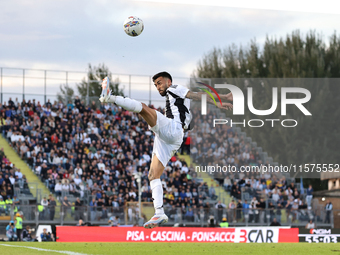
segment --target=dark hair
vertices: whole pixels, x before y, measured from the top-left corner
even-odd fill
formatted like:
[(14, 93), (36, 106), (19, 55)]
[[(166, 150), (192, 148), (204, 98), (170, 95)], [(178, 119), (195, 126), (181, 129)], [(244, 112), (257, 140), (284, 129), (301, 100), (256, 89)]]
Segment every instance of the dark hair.
[(153, 82), (154, 81), (160, 77), (171, 79), (170, 80), (172, 83), (172, 77), (169, 73), (164, 71), (165, 72), (161, 72), (156, 74), (152, 77)]

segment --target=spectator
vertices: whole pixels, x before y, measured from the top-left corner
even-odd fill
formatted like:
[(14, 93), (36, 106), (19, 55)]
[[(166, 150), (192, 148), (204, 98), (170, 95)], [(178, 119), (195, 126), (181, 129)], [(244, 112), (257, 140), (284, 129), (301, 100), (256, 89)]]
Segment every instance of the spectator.
[(21, 241), (21, 235), (23, 226), (23, 222), (22, 215), (20, 213), (16, 213), (15, 223), (16, 233), (18, 240), (19, 241)]
[(104, 220), (108, 218), (108, 213), (107, 209), (103, 204), (101, 210), (101, 215), (100, 219), (103, 219)]
[(19, 204), (20, 206), (20, 201), (15, 194), (13, 197), (12, 203), (13, 201), (13, 205), (17, 206), (16, 207), (17, 212), (19, 209), (20, 211), (20, 207)]
[(77, 167), (75, 168), (74, 173), (80, 177), (82, 176), (83, 172), (82, 168), (80, 167), (80, 163), (77, 163)]
[(185, 219), (190, 222), (193, 222), (194, 220), (194, 215), (193, 211), (191, 207), (189, 207), (185, 214)]
[(5, 201), (4, 201), (2, 196), (0, 196), (0, 216), (2, 212), (3, 213), (7, 215), (8, 211), (7, 212), (7, 207)]
[(232, 199), (232, 200), (229, 204), (229, 212), (228, 217), (230, 222), (236, 222), (236, 208), (237, 206), (234, 199)]
[(310, 219), (310, 220), (307, 224), (305, 228), (308, 229), (312, 229), (316, 228), (316, 226), (312, 219)]
[(192, 199), (193, 195), (192, 197), (192, 193), (188, 187), (186, 190), (186, 196), (188, 199)]
[(53, 196), (52, 196), (49, 202), (49, 204), (50, 218), (48, 218), (52, 221), (54, 220), (55, 212), (56, 202)]
[(179, 218), (178, 216), (177, 209), (174, 204), (173, 204), (169, 212), (169, 218), (172, 220), (176, 223), (177, 223)]
[(41, 240), (42, 242), (53, 241), (53, 236), (49, 231), (48, 233), (46, 228), (44, 228), (43, 230), (43, 234), (42, 232), (40, 236), (41, 238)]
[(298, 200), (294, 200), (292, 203), (291, 210), (291, 214), (292, 212), (293, 217), (292, 221), (294, 221), (299, 218), (299, 205), (297, 201)]
[(75, 220), (78, 220), (83, 218), (83, 210), (84, 212), (82, 205), (83, 207), (83, 202), (81, 201), (79, 197), (77, 197), (75, 204)]
[(22, 179), (23, 176), (20, 169), (17, 169), (15, 173), (15, 176), (18, 176), (19, 179)]
[(80, 109), (81, 105), (81, 102), (78, 96), (76, 96), (74, 102), (75, 107), (79, 109)]
[(281, 225), (279, 222), (278, 223), (276, 218), (273, 218), (273, 220), (270, 225), (271, 226), (281, 226)]
[(64, 214), (64, 218), (66, 217), (67, 213), (68, 213), (70, 208), (71, 208), (71, 204), (68, 199), (67, 196), (64, 196), (64, 198), (62, 202), (62, 206)]
[(314, 191), (311, 184), (310, 184), (307, 190), (306, 198), (306, 202), (308, 207), (311, 207), (312, 202), (313, 198), (313, 191)]
[(11, 194), (10, 196), (8, 192), (7, 195), (8, 193), (7, 198), (5, 201), (7, 209), (7, 210), (11, 210), (11, 207), (13, 203), (11, 198)]
[(216, 227), (216, 223), (217, 224), (215, 219), (214, 218), (214, 217), (215, 216), (211, 215), (209, 217), (208, 223), (208, 227)]
[(280, 195), (279, 195), (277, 190), (274, 190), (272, 195), (272, 199), (276, 204), (277, 202), (280, 198)]
[(32, 232), (30, 227), (28, 224), (25, 229), (24, 229), (22, 233), (23, 239), (23, 241), (28, 242), (32, 242), (36, 240), (34, 239), (33, 238), (31, 232)]
[(331, 216), (333, 208), (333, 207), (332, 203), (328, 200), (326, 205), (325, 208), (326, 212), (325, 223), (331, 223)]
[(230, 179), (228, 175), (224, 180), (224, 181), (223, 185), (226, 191), (230, 192), (232, 188), (232, 184)]
[(231, 189), (231, 196), (237, 199), (240, 199), (241, 193), (238, 186), (236, 181), (234, 181), (234, 183)]
[(257, 205), (258, 207), (259, 203), (256, 198), (257, 197), (253, 197), (250, 203), (250, 206), (252, 214), (249, 216), (253, 216), (250, 218), (249, 217), (249, 222), (252, 222), (257, 223), (259, 220), (259, 211), (257, 209)]
[(224, 228), (228, 228), (229, 227), (229, 223), (228, 223), (226, 218), (224, 217), (222, 220), (221, 224), (220, 222), (220, 227)]
[(215, 189), (213, 184), (211, 184), (211, 187), (209, 189), (209, 197), (214, 200), (217, 198)]
[[(71, 108), (73, 111), (74, 105), (72, 103), (72, 101), (68, 101), (67, 108)], [(62, 104), (61, 107), (62, 109)], [(79, 100), (79, 99), (78, 98), (78, 100)]]
[(120, 225), (120, 221), (119, 216), (114, 216), (110, 217), (110, 218), (108, 222), (111, 226), (115, 227)]
[(94, 221), (96, 217), (96, 213), (97, 209), (96, 210), (97, 204), (97, 202), (95, 198), (93, 198), (89, 205), (90, 205), (91, 209), (90, 208), (91, 212), (91, 221)]
[(78, 220), (77, 226), (85, 226), (86, 225), (81, 218), (80, 220), (79, 218), (79, 222)]
[(57, 196), (57, 200), (59, 200), (60, 196), (61, 198), (62, 190), (62, 186), (61, 181), (57, 181), (59, 182), (55, 185), (54, 191), (55, 189), (55, 193)]
[(6, 235), (8, 239), (8, 241), (17, 241), (17, 230), (15, 226), (14, 221), (10, 221), (9, 225), (6, 228)]
[(47, 181), (46, 179), (46, 183), (48, 187), (50, 192), (53, 192), (55, 190), (55, 186), (56, 184), (55, 179), (51, 176), (53, 175), (49, 175), (49, 177)]
[(241, 220), (242, 216), (241, 212), (242, 214), (243, 205), (241, 200), (239, 198), (237, 205), (236, 217), (237, 221)]
[(222, 222), (220, 221), (222, 221), (223, 209), (226, 208), (226, 205), (222, 203), (220, 202), (222, 201), (218, 201), (218, 202), (215, 206), (215, 207), (218, 211), (217, 210), (218, 216), (218, 221)]
[(45, 196), (41, 201), (41, 205), (43, 206), (43, 210), (40, 216), (41, 216), (40, 218), (41, 220), (45, 220), (48, 210), (48, 202)]
[(247, 200), (245, 200), (242, 206), (243, 208), (243, 214), (246, 219), (248, 217), (247, 221), (249, 218), (249, 211), (250, 205), (249, 205)]
[(295, 200), (296, 199), (300, 197), (300, 193), (299, 192), (297, 189), (298, 188), (294, 188), (293, 196)]

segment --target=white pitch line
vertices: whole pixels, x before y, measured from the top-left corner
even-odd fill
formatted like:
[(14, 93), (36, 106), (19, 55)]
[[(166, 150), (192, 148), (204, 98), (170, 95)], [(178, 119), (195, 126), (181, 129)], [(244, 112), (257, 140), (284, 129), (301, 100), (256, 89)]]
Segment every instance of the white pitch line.
[(34, 247), (25, 246), (15, 245), (4, 244), (0, 244), (0, 245), (4, 246), (13, 247), (25, 248), (41, 251), (53, 252), (65, 254), (72, 255), (86, 255), (88, 254), (74, 252), (68, 251), (53, 250), (40, 248)]

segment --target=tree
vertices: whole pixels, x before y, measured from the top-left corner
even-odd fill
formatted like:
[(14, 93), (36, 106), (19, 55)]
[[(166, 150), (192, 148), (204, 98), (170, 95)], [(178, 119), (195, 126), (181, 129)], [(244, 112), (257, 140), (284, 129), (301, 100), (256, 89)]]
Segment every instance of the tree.
[(61, 92), (57, 93), (57, 100), (60, 101), (64, 101), (66, 98), (66, 102), (64, 103), (68, 104), (66, 103), (73, 98), (74, 94), (74, 90), (67, 84), (61, 84), (60, 87), (60, 91)]
[[(118, 95), (124, 96), (123, 89), (119, 87), (120, 83), (119, 79), (112, 81), (112, 75), (108, 68), (103, 63), (97, 67), (96, 66), (92, 67), (89, 63), (88, 73), (87, 77), (84, 77), (81, 82), (76, 84), (77, 86), (78, 94), (82, 99), (86, 99), (87, 95), (87, 88), (89, 85), (88, 94), (89, 98), (94, 97), (98, 99), (100, 95), (102, 90), (101, 85), (102, 80), (107, 76), (109, 77), (110, 81), (110, 88), (113, 94)], [(61, 84), (60, 87), (60, 91), (57, 95), (58, 100), (64, 101), (66, 99), (67, 101), (72, 99), (74, 95), (74, 90), (67, 84)]]
[(88, 69), (88, 77), (84, 77), (82, 81), (76, 85), (80, 96), (84, 99), (86, 98), (87, 94), (87, 88), (89, 85), (89, 94), (88, 92), (89, 97), (99, 97), (101, 93), (102, 90), (101, 85), (102, 80), (107, 76), (109, 77), (110, 81), (110, 90), (111, 88), (113, 94), (118, 95), (124, 96), (123, 89), (119, 88), (119, 80), (117, 79), (113, 81), (112, 82), (112, 77), (111, 73), (108, 68), (103, 64), (102, 64), (97, 67), (96, 66), (92, 67), (90, 63)]
[(203, 78), (242, 78), (246, 77), (259, 78), (320, 78), (329, 77), (333, 78), (340, 77), (340, 39), (335, 32), (330, 38), (329, 46), (327, 48), (322, 36), (317, 34), (312, 30), (303, 38), (298, 30), (285, 37), (287, 38), (274, 39), (267, 36), (262, 52), (254, 39), (251, 41), (247, 49), (239, 48), (233, 44), (223, 49), (214, 48), (200, 60), (196, 69), (193, 75)]
[[(232, 78), (242, 78), (254, 84), (262, 78), (340, 78), (340, 37), (334, 32), (327, 46), (322, 36), (311, 31), (303, 37), (298, 30), (285, 37), (279, 39), (267, 37), (262, 50), (257, 44), (255, 40), (251, 40), (248, 47), (244, 48), (232, 45), (223, 49), (214, 48), (199, 61), (193, 76), (203, 78), (227, 78), (229, 84), (233, 81), (241, 83), (240, 79), (236, 80)], [(273, 129), (269, 125), (259, 129), (247, 127), (243, 130), (278, 162), (286, 165), (293, 163), (301, 164), (308, 163), (337, 162), (339, 152), (338, 145), (340, 141), (340, 130), (336, 121), (340, 118), (340, 111), (338, 104), (340, 97), (340, 88), (333, 79), (323, 80), (322, 86), (318, 85), (316, 79), (310, 79), (306, 85), (311, 93), (312, 97), (308, 107), (313, 116), (312, 118), (299, 118), (298, 128), (281, 128)], [(269, 109), (271, 105), (272, 92), (269, 79), (264, 79), (262, 86), (254, 86), (254, 105), (256, 109)], [(299, 115), (299, 109), (292, 107), (287, 113), (287, 117)], [(247, 113), (241, 119), (258, 119), (258, 116)], [(268, 117), (280, 119), (280, 112), (276, 111)], [(303, 82), (296, 79), (291, 81), (293, 86), (298, 86)], [(233, 120), (239, 121), (236, 116), (232, 116)], [(284, 84), (277, 86), (279, 91)], [(238, 86), (245, 91), (245, 86)]]

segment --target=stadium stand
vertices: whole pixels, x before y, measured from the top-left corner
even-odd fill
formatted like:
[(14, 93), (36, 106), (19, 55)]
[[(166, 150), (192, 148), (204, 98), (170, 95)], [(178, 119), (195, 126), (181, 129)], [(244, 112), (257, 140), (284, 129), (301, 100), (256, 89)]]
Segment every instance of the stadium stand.
[[(215, 167), (214, 171), (210, 172), (205, 169), (198, 168), (198, 170), (209, 172), (210, 176), (216, 180), (230, 194), (231, 198), (228, 202), (230, 204), (217, 204), (216, 207), (220, 213), (217, 213), (218, 221), (222, 220), (222, 214), (228, 215), (228, 222), (237, 222), (246, 220), (250, 223), (258, 223), (271, 222), (275, 217), (280, 223), (291, 224), (298, 224), (312, 219), (321, 223), (325, 217), (317, 203), (312, 204), (313, 198), (312, 191), (307, 191), (294, 182), (294, 180), (279, 172), (262, 172), (263, 166), (277, 165), (261, 148), (241, 131), (240, 128), (232, 128), (228, 125), (217, 125), (213, 128), (207, 123), (212, 123), (212, 120), (220, 117), (214, 110), (208, 109), (207, 115), (200, 115), (199, 108), (192, 108), (194, 116), (201, 116), (193, 119), (195, 129), (191, 133), (191, 155), (195, 162), (203, 166)], [(216, 166), (234, 167), (235, 171), (229, 172), (217, 171)], [(246, 172), (239, 171), (241, 166), (250, 168), (254, 166), (259, 167), (257, 172), (250, 171)]]
[[(21, 158), (26, 161), (33, 171), (51, 192), (49, 197), (37, 197), (38, 202), (39, 220), (53, 220), (58, 217), (64, 222), (71, 222), (81, 219), (91, 222), (108, 222), (109, 218), (117, 215), (128, 224), (137, 224), (139, 209), (137, 205), (138, 197), (138, 185), (136, 174), (141, 175), (141, 200), (146, 205), (151, 203), (151, 191), (147, 178), (150, 161), (152, 156), (153, 134), (148, 128), (147, 123), (134, 113), (128, 112), (114, 105), (107, 104), (98, 106), (94, 103), (89, 107), (76, 96), (75, 101), (47, 103), (41, 106), (40, 102), (30, 101), (14, 102), (10, 99), (7, 104), (0, 105), (2, 133)], [(322, 215), (317, 215), (311, 208), (312, 204), (306, 204), (294, 182), (287, 182), (286, 177), (269, 174), (232, 174), (227, 176), (222, 173), (211, 175), (197, 173), (191, 164), (189, 156), (181, 156), (175, 155), (168, 164), (161, 178), (164, 190), (164, 208), (170, 219), (169, 224), (182, 223), (204, 225), (214, 216), (219, 223), (225, 216), (233, 225), (262, 224), (270, 224), (275, 216), (282, 224), (300, 223), (304, 226), (310, 218), (321, 220)], [(188, 153), (191, 145), (191, 157), (194, 161), (202, 164), (213, 160), (221, 165), (232, 165), (238, 168), (242, 165), (261, 165), (265, 155), (241, 132), (226, 125), (211, 130), (205, 119), (200, 123), (195, 123), (197, 129), (185, 137), (181, 149), (181, 153)], [(19, 185), (21, 192), (29, 192), (25, 179), (20, 177), (5, 163), (0, 171), (13, 174), (14, 181), (1, 186), (5, 195), (13, 196), (10, 190)], [(214, 114), (210, 114), (205, 118), (212, 118)], [(144, 220), (149, 216), (142, 214)], [(56, 203), (52, 194), (57, 198)]]
[(20, 170), (15, 170), (13, 163), (9, 161), (4, 152), (4, 148), (1, 148), (0, 153), (1, 166), (0, 177), (0, 216), (9, 216), (13, 209), (13, 213), (17, 212), (20, 207), (19, 194), (26, 196), (33, 197), (33, 196), (29, 189), (27, 181), (26, 176), (21, 173)]

